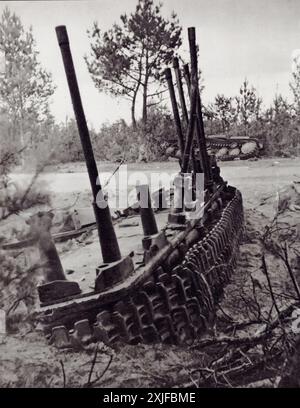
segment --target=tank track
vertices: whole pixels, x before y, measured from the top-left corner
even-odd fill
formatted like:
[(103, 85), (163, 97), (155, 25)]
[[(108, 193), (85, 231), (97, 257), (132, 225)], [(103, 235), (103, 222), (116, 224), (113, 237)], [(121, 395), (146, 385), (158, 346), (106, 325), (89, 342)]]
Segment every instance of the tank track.
[[(254, 138), (211, 138), (206, 138), (207, 151), (209, 155), (216, 155), (217, 160), (224, 161), (229, 161), (237, 159), (244, 160), (255, 157), (259, 157), (260, 153), (263, 148), (262, 144), (258, 142), (258, 140)], [(168, 157), (179, 158), (181, 154), (178, 148), (177, 141), (171, 140), (164, 145), (165, 150)], [(195, 144), (194, 146), (195, 155), (197, 156), (198, 152), (198, 148)]]
[[(225, 187), (230, 193), (222, 208), (217, 209), (219, 216), (211, 215), (208, 227), (198, 226), (202, 233), (192, 243), (188, 241), (188, 237), (195, 232), (195, 228), (187, 235), (186, 239), (173, 249), (170, 255), (149, 274), (134, 282), (126, 283), (124, 290), (114, 297), (101, 297), (99, 293), (89, 297), (84, 297), (41, 308), (40, 318), (50, 342), (61, 348), (81, 348), (93, 342), (101, 341), (110, 346), (120, 342), (131, 344), (160, 342), (174, 344), (180, 344), (190, 342), (205, 332), (214, 319), (215, 305), (222, 293), (224, 287), (229, 281), (236, 262), (240, 238), (243, 230), (243, 206), (240, 191), (230, 186)], [(174, 263), (169, 260), (178, 256), (178, 250), (180, 255), (178, 261)]]

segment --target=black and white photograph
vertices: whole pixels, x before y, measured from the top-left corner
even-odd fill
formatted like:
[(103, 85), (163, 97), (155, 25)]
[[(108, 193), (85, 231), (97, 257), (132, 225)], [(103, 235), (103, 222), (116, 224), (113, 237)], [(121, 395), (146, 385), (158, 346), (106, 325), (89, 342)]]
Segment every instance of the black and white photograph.
[(300, 0), (64, 0), (60, 1), (0, 1), (0, 389), (98, 389), (98, 404), (133, 406), (139, 404), (200, 403), (203, 390), (300, 388)]

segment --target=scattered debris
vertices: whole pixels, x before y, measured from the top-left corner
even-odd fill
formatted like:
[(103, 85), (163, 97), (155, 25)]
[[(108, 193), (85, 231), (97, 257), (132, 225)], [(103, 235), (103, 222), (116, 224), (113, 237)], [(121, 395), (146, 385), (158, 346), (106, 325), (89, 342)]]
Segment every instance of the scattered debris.
[(136, 220), (125, 220), (127, 221), (122, 221), (118, 226), (120, 227), (118, 228), (134, 227), (139, 226), (139, 222)]

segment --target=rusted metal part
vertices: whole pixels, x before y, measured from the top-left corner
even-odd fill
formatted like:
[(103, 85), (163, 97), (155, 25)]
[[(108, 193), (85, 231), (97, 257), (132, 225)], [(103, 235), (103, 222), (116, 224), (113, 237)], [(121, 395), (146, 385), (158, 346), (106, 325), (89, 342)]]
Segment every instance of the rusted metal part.
[[(82, 104), (68, 39), (67, 31), (65, 26), (58, 26), (56, 30), (58, 42), (61, 49), (62, 56), (70, 92), (86, 163), (94, 200), (93, 204), (101, 249), (102, 253), (103, 263), (96, 269), (95, 291), (99, 292), (104, 291), (121, 282), (128, 278), (134, 267), (132, 260), (129, 256), (122, 257), (119, 247), (107, 201), (105, 200), (99, 178), (88, 129)], [(62, 284), (59, 279), (54, 279), (50, 286), (49, 284), (39, 286), (39, 296), (42, 303), (54, 301), (66, 297), (78, 294), (80, 291), (78, 284), (78, 291), (74, 282)]]
[[(183, 87), (182, 78), (180, 70), (179, 61), (177, 57), (173, 58), (173, 67), (175, 74), (176, 78), (176, 82), (179, 96), (180, 103), (183, 119), (186, 127), (188, 127), (189, 119), (185, 98)], [(195, 158), (194, 149), (192, 149), (191, 152), (192, 163), (193, 167), (194, 173), (200, 173), (201, 171), (201, 166), (198, 160)]]
[(127, 279), (130, 274), (134, 269), (133, 262), (130, 256), (128, 256), (114, 262), (106, 263), (101, 264), (96, 270), (95, 291), (98, 292), (104, 291), (123, 281)]
[(144, 250), (144, 255), (143, 260), (144, 264), (147, 264), (153, 257), (154, 256), (168, 244), (164, 231), (162, 231), (155, 234), (144, 237), (142, 241), (142, 245)]
[[(144, 269), (138, 268), (135, 276), (137, 280), (129, 284), (134, 286), (134, 283), (145, 277), (150, 276), (161, 264), (165, 263), (173, 265), (169, 258), (176, 258), (176, 263), (180, 259), (173, 256), (174, 252), (187, 240), (190, 241), (189, 235), (193, 234), (194, 230), (200, 228), (202, 224), (206, 222), (206, 218), (204, 217), (190, 220), (182, 231), (178, 231), (175, 236), (171, 237), (168, 243), (159, 254), (157, 254), (152, 258), (150, 263), (146, 265)], [(220, 200), (222, 201), (221, 196), (223, 195), (227, 196), (228, 194), (232, 197), (231, 189), (236, 190), (231, 187), (226, 187), (224, 183), (219, 185), (216, 191), (211, 198), (205, 205), (203, 209), (203, 214), (208, 214), (211, 204)], [(102, 294), (100, 298), (106, 301), (111, 301), (114, 299), (119, 297), (126, 287), (123, 285), (117, 286), (109, 291)], [(52, 304), (54, 309), (61, 306), (60, 304), (56, 305), (55, 302), (48, 302), (42, 305), (43, 307)], [(84, 294), (80, 295), (84, 298), (92, 296), (94, 292)], [(70, 302), (72, 298), (67, 297), (61, 301)], [(224, 192), (225, 187), (229, 192)], [(47, 307), (44, 311), (48, 312)], [(98, 294), (95, 295), (98, 299)], [(77, 300), (77, 297), (73, 299)]]
[[(186, 252), (180, 256), (180, 261), (169, 267), (167, 263), (160, 262), (151, 272), (132, 282), (111, 296), (107, 293), (80, 298), (51, 307), (45, 308), (43, 318), (53, 342), (59, 347), (74, 347), (72, 336), (76, 331), (77, 341), (84, 345), (89, 342), (101, 340), (110, 345), (120, 342), (135, 344), (141, 342), (152, 343), (150, 342), (184, 343), (192, 340), (202, 334), (212, 322), (214, 317), (214, 304), (221, 294), (224, 286), (229, 280), (235, 265), (242, 228), (243, 216), (241, 194), (230, 186), (223, 196), (224, 207), (217, 221), (203, 237), (194, 242)], [(173, 247), (171, 253), (175, 252), (177, 247)], [(228, 201), (228, 194), (233, 198)], [(85, 328), (80, 331), (81, 325)]]
[[(241, 194), (233, 188), (221, 186), (213, 197), (212, 202), (221, 199), (224, 205), (223, 213), (218, 223), (214, 225), (211, 234), (214, 245), (209, 246), (207, 255), (203, 251), (203, 246), (194, 247), (201, 234), (196, 230), (199, 220), (192, 220), (186, 230), (177, 234), (160, 253), (156, 255), (146, 267), (135, 271), (136, 276), (132, 275), (132, 279), (122, 284), (116, 286), (101, 294), (97, 293), (84, 294), (57, 302), (50, 306), (45, 305), (42, 309), (41, 319), (46, 326), (46, 331), (51, 332), (52, 327), (64, 325), (69, 331), (78, 319), (88, 319), (92, 327), (99, 311), (105, 311), (106, 306), (110, 310), (110, 305), (137, 292), (142, 284), (148, 280), (153, 281), (162, 270), (169, 273), (177, 266), (183, 263), (185, 273), (190, 264), (186, 264), (181, 260), (190, 246), (192, 250), (186, 262), (192, 262), (194, 258), (200, 256), (203, 268), (212, 267), (210, 262), (217, 260), (219, 264), (215, 266), (224, 273), (224, 265), (234, 266), (234, 256), (228, 264), (227, 259), (237, 250), (237, 239), (241, 234), (242, 212)], [(167, 332), (168, 336), (161, 335), (149, 328), (143, 328), (143, 336), (140, 340), (149, 342), (151, 338), (175, 342), (179, 340), (174, 333)], [(203, 295), (203, 290), (208, 291), (204, 298), (210, 299), (205, 276), (200, 275), (201, 299)], [(116, 336), (112, 341), (127, 341), (131, 342), (131, 337)], [(205, 312), (199, 314), (201, 322), (204, 320)], [(99, 327), (95, 332), (104, 335)], [(106, 332), (108, 344), (111, 344), (111, 340)], [(172, 322), (172, 316), (166, 317), (167, 321)], [(121, 325), (122, 319), (116, 319)], [(206, 241), (210, 242), (205, 234)], [(218, 293), (222, 290), (218, 288)], [(204, 228), (209, 229), (208, 225)]]
[[(195, 172), (202, 173), (203, 171), (202, 160), (199, 154), (197, 156), (195, 148), (193, 146), (191, 153), (192, 159), (194, 164), (193, 165), (194, 169), (196, 169)], [(190, 89), (191, 87), (191, 82), (189, 68), (188, 63), (183, 66), (184, 77), (186, 82), (189, 98), (191, 95)], [(198, 137), (197, 139), (197, 135), (195, 138), (198, 144), (198, 148), (200, 152), (200, 147)], [(195, 133), (197, 132), (197, 128), (195, 126)]]
[(80, 288), (77, 282), (68, 281), (65, 276), (61, 262), (50, 232), (54, 215), (50, 212), (40, 211), (29, 218), (27, 221), (30, 227), (29, 235), (38, 248), (39, 255), (38, 266), (43, 271), (44, 284), (37, 287), (41, 303), (50, 300), (57, 300), (64, 296), (71, 296), (80, 294), (81, 292)]
[(158, 233), (157, 225), (151, 202), (149, 187), (148, 185), (137, 185), (137, 192), (138, 200), (140, 203), (139, 210), (141, 218), (143, 229), (144, 235), (147, 236), (153, 235)]
[(182, 115), (186, 125), (187, 125), (189, 120), (188, 117), (188, 112), (185, 99), (183, 87), (181, 74), (180, 72), (179, 61), (177, 57), (176, 57), (174, 58), (173, 59), (173, 67), (175, 74), (176, 78), (176, 82), (179, 96), (180, 104), (182, 112)]
[(190, 95), (190, 90), (191, 82), (189, 66), (188, 64), (184, 64), (183, 68), (184, 76), (186, 83), (188, 91), (189, 97)]
[[(83, 234), (91, 231), (97, 228), (96, 222), (90, 223), (91, 221), (90, 217), (88, 217), (88, 226), (80, 227), (82, 228), (56, 233), (51, 234), (52, 238), (54, 242), (60, 242), (78, 237)], [(16, 250), (20, 249), (24, 250), (25, 255), (30, 259), (30, 253), (36, 246), (36, 240), (30, 237), (21, 241), (4, 243), (0, 246), (1, 250), (11, 251), (12, 255)], [(163, 187), (158, 190), (153, 192), (151, 196), (152, 196), (153, 203), (156, 211), (162, 211), (168, 208), (168, 205), (166, 197), (169, 196), (173, 196), (174, 192), (173, 189), (169, 190), (165, 190)], [(130, 215), (137, 214), (139, 213), (138, 203), (137, 202), (132, 205), (121, 211), (117, 211), (112, 215), (113, 225), (119, 222)], [(81, 210), (77, 211), (75, 208), (73, 213), (77, 213), (76, 217), (80, 215)], [(90, 209), (86, 208), (87, 209), (80, 209), (89, 214)], [(78, 220), (78, 224), (82, 224), (83, 220), (79, 218)], [(25, 252), (29, 252), (27, 254)]]
[(102, 254), (103, 260), (106, 263), (115, 262), (121, 259), (121, 255), (117, 239), (115, 233), (108, 204), (104, 198), (92, 146), (79, 90), (68, 37), (67, 31), (65, 26), (57, 26), (56, 31), (57, 37), (61, 52), (64, 66), (77, 124), (85, 159), (89, 177), (94, 200), (93, 204)]
[(65, 280), (54, 280), (45, 284), (37, 286), (40, 302), (42, 303), (46, 303), (50, 301), (58, 301), (62, 298), (66, 297), (79, 295), (81, 292), (81, 290), (78, 283), (76, 282)]
[[(206, 140), (207, 149), (210, 155), (215, 155), (218, 161), (229, 161), (238, 159), (241, 160), (245, 160), (256, 157), (259, 157), (263, 149), (257, 139), (253, 138), (242, 137), (238, 138), (232, 137), (228, 138), (217, 136), (213, 137), (209, 136)], [(165, 142), (165, 149), (168, 156), (176, 158), (177, 144), (176, 139)], [(198, 145), (194, 142), (193, 146), (193, 150), (196, 152), (198, 151)], [(248, 147), (248, 149), (245, 149), (245, 146)], [(197, 157), (197, 153), (195, 153), (196, 158)]]
[(186, 173), (188, 170), (188, 166), (189, 168), (191, 154), (193, 138), (194, 134), (195, 124), (197, 120), (196, 112), (197, 100), (197, 89), (196, 87), (192, 89), (191, 94), (190, 120), (189, 121), (186, 140), (182, 163), (182, 173)]
[(43, 272), (44, 278), (46, 282), (51, 282), (55, 280), (66, 280), (62, 265), (57, 251), (50, 232), (52, 224), (52, 220), (54, 216), (51, 212), (40, 211), (32, 216), (26, 221), (30, 228), (29, 235), (32, 241), (36, 243), (38, 247), (39, 253), (39, 265)]
[[(198, 139), (198, 143), (200, 151), (201, 161), (201, 166), (203, 170), (205, 179), (205, 185), (209, 187), (212, 185), (212, 177), (210, 169), (209, 160), (207, 152), (205, 136), (203, 120), (202, 111), (202, 105), (201, 101), (200, 92), (198, 88), (198, 67), (197, 58), (196, 35), (195, 28), (191, 26), (188, 30), (189, 46), (190, 50), (191, 66), (191, 87), (194, 81), (197, 85), (197, 128), (196, 126), (197, 131), (196, 134)], [(192, 98), (192, 93), (190, 93), (190, 94)]]
[[(198, 79), (197, 74), (193, 73), (190, 85), (190, 112), (189, 117), (187, 134), (185, 146), (182, 163), (182, 172), (185, 173), (187, 172), (190, 160), (193, 140), (194, 134), (195, 124), (198, 119), (196, 114), (197, 110), (197, 105), (198, 83)], [(191, 51), (191, 61), (193, 56), (192, 49)]]
[[(190, 93), (191, 99), (191, 111), (186, 144), (183, 146), (183, 138), (178, 138), (181, 149), (180, 157), (185, 171), (189, 169), (193, 143), (193, 124), (197, 124), (197, 135), (200, 148), (201, 163), (206, 177), (206, 187), (204, 204), (197, 198), (194, 212), (187, 212), (183, 198), (177, 211), (173, 211), (168, 217), (177, 216), (176, 224), (167, 223), (162, 230), (158, 231), (153, 213), (151, 209), (141, 213), (145, 236), (143, 242), (144, 257), (141, 263), (141, 256), (133, 251), (130, 256), (100, 265), (97, 269), (94, 290), (79, 294), (62, 293), (61, 297), (41, 299), (40, 319), (50, 340), (58, 347), (82, 348), (91, 342), (100, 341), (110, 345), (120, 342), (130, 344), (160, 342), (179, 344), (189, 342), (206, 331), (214, 320), (215, 304), (229, 280), (236, 263), (239, 242), (243, 229), (243, 210), (241, 194), (238, 190), (224, 182), (214, 161), (209, 159), (207, 152), (198, 87), (197, 66), (197, 58), (194, 28), (189, 33), (192, 72)], [(167, 70), (167, 78), (172, 87), (174, 97), (172, 102), (179, 116), (171, 74)], [(175, 186), (174, 200), (183, 197), (183, 186)], [(179, 217), (183, 217), (182, 225), (177, 224)], [(148, 189), (146, 198), (150, 201)], [(178, 123), (181, 128), (180, 117)]]
[(167, 244), (166, 238), (164, 232), (159, 232), (158, 229), (153, 209), (152, 210), (151, 198), (149, 189), (149, 185), (138, 185), (137, 189), (140, 206), (139, 210), (141, 218), (144, 236), (142, 240), (142, 246), (144, 250), (143, 262), (146, 264), (150, 261), (153, 256)]

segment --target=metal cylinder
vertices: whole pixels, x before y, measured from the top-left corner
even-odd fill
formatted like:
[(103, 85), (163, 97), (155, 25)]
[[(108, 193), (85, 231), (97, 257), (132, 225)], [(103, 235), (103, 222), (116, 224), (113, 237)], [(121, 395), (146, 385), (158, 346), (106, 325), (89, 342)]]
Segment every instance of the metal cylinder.
[[(182, 78), (179, 65), (179, 61), (177, 57), (173, 57), (173, 66), (175, 73), (177, 86), (182, 114), (185, 124), (188, 128), (189, 120), (188, 111), (187, 109), (184, 92), (183, 87)], [(195, 173), (201, 172), (201, 169), (198, 164), (194, 155), (194, 151), (193, 147), (191, 147), (191, 151), (192, 165)], [(190, 81), (188, 86), (189, 87), (190, 85)]]
[(191, 84), (190, 73), (189, 66), (188, 64), (184, 64), (183, 68), (184, 74), (184, 76), (186, 83), (189, 95), (190, 95), (190, 82)]
[(182, 80), (179, 65), (179, 61), (177, 57), (173, 57), (173, 66), (175, 73), (176, 80), (179, 97), (182, 113), (186, 126), (188, 123), (188, 113), (184, 94)]
[(112, 222), (110, 211), (108, 204), (104, 205), (100, 208), (97, 204), (97, 200), (103, 202), (104, 199), (100, 182), (96, 163), (92, 147), (88, 128), (83, 108), (72, 57), (67, 31), (65, 26), (58, 26), (56, 29), (57, 38), (61, 51), (63, 62), (68, 84), (79, 133), (84, 154), (92, 191), (94, 200), (93, 204), (102, 254), (103, 262), (108, 263), (117, 261), (121, 259), (121, 255), (118, 243)]
[(151, 198), (149, 189), (149, 185), (139, 185), (135, 188), (137, 189), (137, 194), (138, 200), (140, 204), (140, 212), (143, 230), (145, 236), (153, 235), (158, 233), (158, 230), (154, 213), (153, 209), (151, 205)]
[(178, 107), (173, 82), (171, 69), (169, 68), (168, 68), (164, 70), (165, 76), (168, 86), (172, 107), (173, 113), (176, 129), (181, 155), (183, 155), (184, 151), (184, 140), (181, 123)]
[[(190, 72), (188, 64), (184, 64), (183, 68), (184, 76), (186, 83), (189, 97), (191, 97), (191, 91), (190, 86), (191, 88), (191, 83)], [(194, 152), (195, 151), (192, 151), (193, 154), (192, 158), (193, 162), (193, 166), (195, 170), (196, 173), (202, 173), (203, 171), (202, 167), (202, 163), (201, 159), (195, 157)], [(196, 137), (197, 143), (200, 151), (199, 140), (198, 142), (198, 137)], [(195, 132), (197, 136), (197, 127), (197, 126), (195, 126)]]
[(190, 161), (192, 146), (193, 142), (193, 138), (195, 126), (195, 123), (197, 119), (196, 114), (196, 107), (197, 99), (196, 101), (197, 94), (197, 90), (193, 86), (191, 93), (190, 119), (189, 122), (188, 126), (186, 142), (184, 152), (182, 163), (182, 172), (185, 173), (189, 170), (188, 169)]
[(177, 213), (183, 213), (185, 209), (184, 208), (184, 176), (181, 172), (179, 174), (175, 176), (173, 184), (174, 184), (174, 201), (172, 211), (172, 213), (176, 214)]
[(52, 220), (54, 216), (52, 212), (46, 211), (41, 211), (31, 216), (26, 222), (30, 227), (29, 236), (37, 243), (39, 251), (40, 259), (40, 266), (43, 271), (44, 275), (45, 282), (59, 281), (66, 280), (66, 279), (61, 262), (55, 245), (51, 234)]
[(202, 107), (199, 89), (198, 88), (198, 65), (197, 58), (196, 35), (195, 28), (191, 26), (188, 30), (188, 35), (190, 52), (191, 66), (191, 82), (195, 81), (197, 84), (197, 133), (199, 148), (200, 148), (201, 162), (204, 173), (205, 179), (205, 184), (208, 186), (212, 184), (212, 176), (210, 167), (209, 158), (207, 152), (206, 141), (205, 136), (203, 119), (202, 112)]

